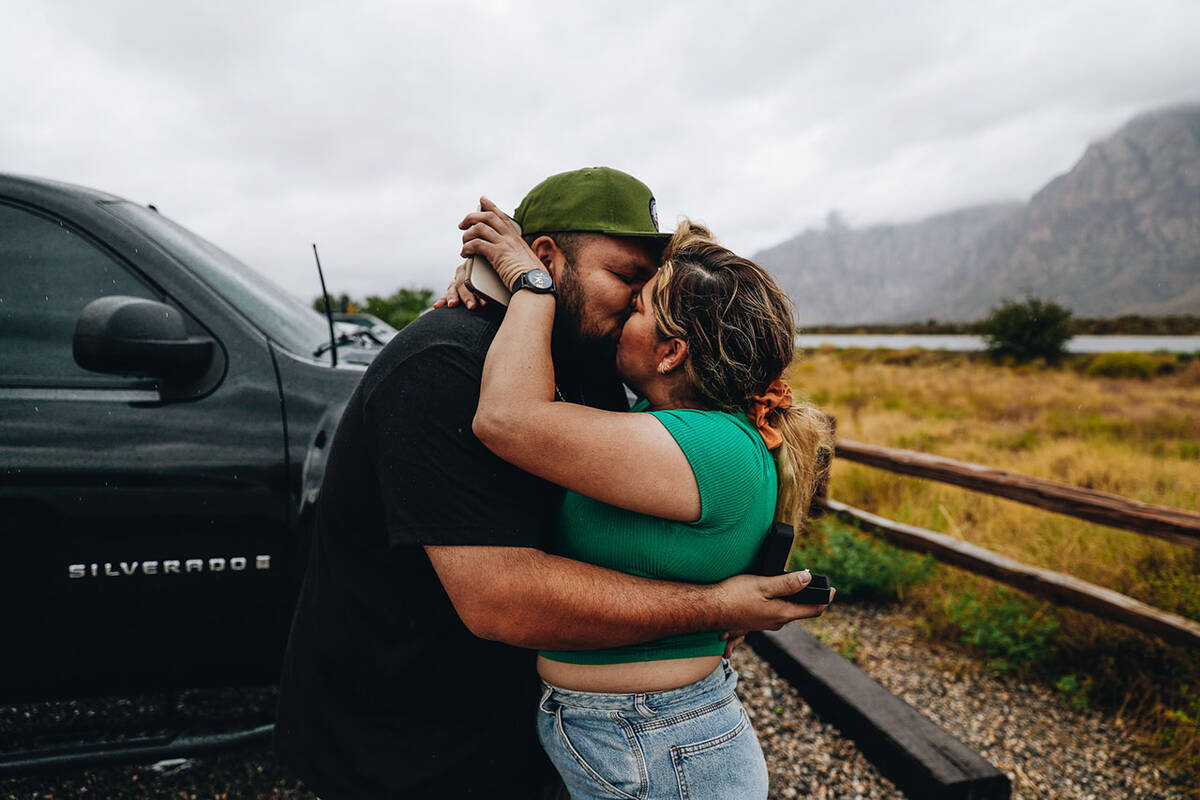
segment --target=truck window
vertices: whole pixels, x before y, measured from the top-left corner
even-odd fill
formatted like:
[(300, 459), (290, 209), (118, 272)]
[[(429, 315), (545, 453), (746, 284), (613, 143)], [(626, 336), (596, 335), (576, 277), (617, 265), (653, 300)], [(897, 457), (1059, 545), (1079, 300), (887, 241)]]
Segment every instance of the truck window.
[(139, 229), (202, 281), (228, 301), (232, 306), (275, 343), (294, 354), (312, 358), (316, 349), (329, 341), (328, 324), (323, 316), (265, 277), (211, 243), (156, 212), (125, 201), (103, 203), (102, 208)]
[(79, 368), (73, 359), (72, 342), (77, 318), (86, 304), (105, 295), (125, 295), (162, 301), (161, 297), (116, 260), (61, 222), (20, 208), (0, 203), (0, 383), (7, 385), (54, 385), (117, 386), (129, 384), (129, 379), (102, 375)]

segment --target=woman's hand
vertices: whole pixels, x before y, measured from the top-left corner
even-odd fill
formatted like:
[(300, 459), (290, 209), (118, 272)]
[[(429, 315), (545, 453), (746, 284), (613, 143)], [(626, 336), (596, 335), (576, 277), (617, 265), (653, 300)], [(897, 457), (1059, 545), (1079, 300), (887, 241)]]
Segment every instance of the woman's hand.
[(743, 629), (738, 631), (727, 631), (721, 634), (719, 639), (725, 642), (725, 649), (723, 655), (725, 659), (731, 658), (735, 649), (743, 643), (748, 632)]
[(496, 271), (505, 286), (511, 289), (517, 277), (524, 272), (544, 266), (521, 237), (520, 226), (485, 197), (481, 197), (480, 210), (467, 215), (458, 226), (464, 231), (461, 255), (465, 258), (477, 255), (486, 259)]
[(474, 294), (466, 284), (466, 262), (461, 262), (456, 269), (454, 277), (448, 286), (443, 296), (439, 297), (431, 306), (436, 309), (445, 306), (453, 307), (461, 303), (471, 309), (486, 305), (487, 301), (484, 297)]

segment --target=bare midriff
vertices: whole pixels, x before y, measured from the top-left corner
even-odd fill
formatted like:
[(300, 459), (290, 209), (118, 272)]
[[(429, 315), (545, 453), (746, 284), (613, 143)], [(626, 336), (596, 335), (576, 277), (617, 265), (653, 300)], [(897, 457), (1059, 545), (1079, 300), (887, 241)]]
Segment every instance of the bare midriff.
[(597, 665), (572, 664), (538, 657), (538, 673), (544, 681), (560, 688), (579, 691), (614, 693), (629, 693), (659, 691), (678, 688), (696, 682), (713, 672), (721, 662), (721, 655)]

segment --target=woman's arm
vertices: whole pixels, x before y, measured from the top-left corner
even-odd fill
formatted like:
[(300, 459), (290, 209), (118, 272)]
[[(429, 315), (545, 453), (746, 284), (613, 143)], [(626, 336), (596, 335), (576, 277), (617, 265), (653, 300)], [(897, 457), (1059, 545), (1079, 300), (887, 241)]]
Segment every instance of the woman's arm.
[[(605, 503), (664, 518), (689, 521), (698, 520), (701, 510), (699, 492), (690, 464), (671, 435), (652, 415), (605, 411), (555, 400), (554, 372), (550, 346), (556, 306), (555, 296), (519, 290), (511, 299), (505, 318), (490, 348), (484, 365), (480, 399), (473, 425), (474, 434), (499, 457), (531, 473)], [(484, 198), (481, 211), (468, 216), (459, 227), (465, 228), (463, 256), (481, 255), (488, 259), (508, 286), (528, 269), (553, 267), (561, 254), (548, 236), (534, 241), (532, 250), (521, 238), (518, 226)]]

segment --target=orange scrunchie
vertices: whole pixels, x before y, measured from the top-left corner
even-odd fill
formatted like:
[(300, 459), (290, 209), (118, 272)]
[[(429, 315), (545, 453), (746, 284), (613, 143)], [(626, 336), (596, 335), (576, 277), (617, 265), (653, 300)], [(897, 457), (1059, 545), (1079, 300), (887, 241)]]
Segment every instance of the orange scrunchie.
[(782, 444), (782, 434), (779, 428), (770, 424), (767, 418), (775, 408), (784, 409), (791, 407), (793, 401), (792, 388), (781, 379), (776, 379), (769, 386), (764, 394), (752, 397), (747, 413), (753, 423), (758, 430), (769, 450), (774, 450)]

